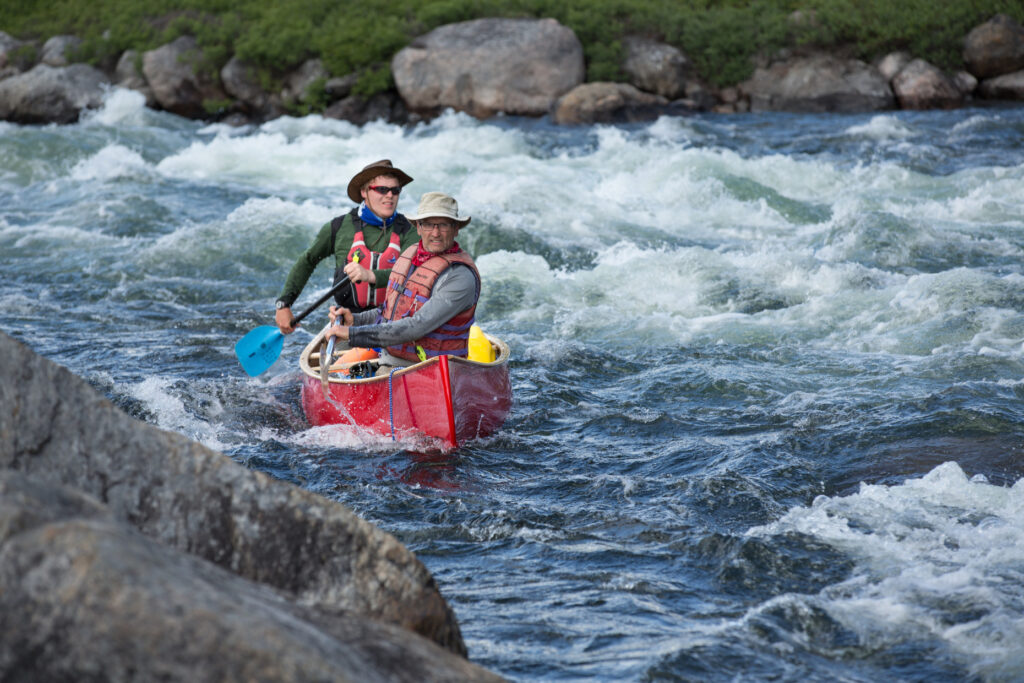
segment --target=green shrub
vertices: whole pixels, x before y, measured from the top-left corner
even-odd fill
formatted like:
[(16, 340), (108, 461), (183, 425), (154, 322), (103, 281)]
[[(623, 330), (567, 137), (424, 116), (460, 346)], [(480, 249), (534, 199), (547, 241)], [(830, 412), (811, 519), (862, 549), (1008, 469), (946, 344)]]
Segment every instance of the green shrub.
[[(93, 63), (108, 64), (126, 49), (150, 50), (185, 33), (194, 35), (205, 53), (202, 68), (214, 72), (234, 54), (256, 67), (265, 83), (276, 84), (280, 76), (312, 56), (319, 56), (332, 75), (361, 74), (354, 92), (366, 96), (394, 87), (388, 67), (391, 57), (415, 37), (444, 24), (484, 17), (552, 17), (572, 29), (583, 44), (588, 80), (622, 80), (622, 38), (628, 34), (644, 35), (679, 47), (694, 63), (699, 74), (718, 87), (733, 84), (750, 75), (756, 55), (773, 53), (783, 46), (840, 47), (868, 60), (900, 48), (948, 69), (961, 67), (962, 38), (970, 29), (1000, 11), (1024, 22), (1024, 6), (1017, 0), (906, 0), (896, 3), (889, 0), (692, 0), (683, 3), (664, 0), (395, 0), (382, 6), (354, 0), (52, 0), (44, 4), (30, 0), (5, 0), (0, 3), (0, 29), (22, 39), (44, 40), (56, 34), (71, 33), (84, 39), (80, 55)], [(797, 25), (789, 17), (798, 9), (809, 19)]]
[(962, 68), (963, 38), (972, 28), (998, 12), (1008, 13), (1019, 21), (1024, 19), (1024, 5), (1004, 0), (941, 2), (930, 0), (905, 0), (895, 3), (884, 0), (807, 0), (806, 5), (816, 15), (816, 20), (797, 36), (798, 41), (822, 46), (851, 45), (858, 56), (869, 60), (895, 50), (905, 50), (946, 69)]
[(291, 113), (301, 116), (307, 115), (313, 113), (322, 113), (330, 102), (326, 90), (326, 78), (321, 77), (316, 79), (309, 84), (303, 93), (301, 101), (296, 101), (287, 103), (289, 109)]
[(229, 99), (212, 99), (208, 98), (203, 100), (202, 105), (204, 110), (211, 116), (217, 116), (229, 110), (233, 103), (233, 101)]
[(386, 64), (378, 64), (367, 69), (360, 75), (359, 79), (353, 87), (352, 93), (367, 98), (374, 94), (386, 91), (392, 88), (394, 85), (390, 69)]
[(8, 63), (23, 71), (31, 68), (38, 62), (40, 57), (37, 45), (33, 43), (25, 43), (8, 51), (7, 56)]
[(376, 17), (366, 14), (353, 12), (349, 14), (339, 12), (329, 16), (314, 37), (314, 44), (329, 72), (336, 75), (344, 75), (381, 63), (389, 63), (392, 56), (410, 41), (403, 19), (397, 16)]

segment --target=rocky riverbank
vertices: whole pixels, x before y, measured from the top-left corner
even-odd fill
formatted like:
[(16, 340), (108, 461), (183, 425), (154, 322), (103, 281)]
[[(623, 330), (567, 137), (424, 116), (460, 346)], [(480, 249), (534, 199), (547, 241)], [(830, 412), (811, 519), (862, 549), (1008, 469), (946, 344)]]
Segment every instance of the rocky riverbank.
[(0, 333), (0, 679), (6, 680), (375, 681), (502, 680), (465, 659), (466, 649), (455, 617), (426, 568), (395, 538), (362, 520), (344, 506), (246, 468), (186, 438), (131, 419), (64, 368), (42, 358), (7, 335)]
[[(751, 78), (733, 87), (713, 89), (678, 48), (639, 36), (625, 37), (623, 70), (629, 82), (584, 82), (584, 57), (581, 42), (571, 30), (552, 19), (479, 19), (442, 26), (420, 37), (394, 55), (390, 65), (396, 89), (366, 98), (351, 92), (358, 74), (330, 74), (319, 59), (308, 60), (271, 90), (261, 80), (256, 69), (233, 56), (217, 73), (204, 67), (206, 57), (195, 39), (187, 35), (142, 54), (128, 50), (108, 70), (69, 61), (80, 41), (74, 36), (54, 36), (40, 46), (0, 33), (0, 119), (22, 123), (75, 122), (83, 110), (99, 106), (107, 89), (120, 86), (144, 93), (149, 106), (196, 119), (225, 121), (235, 124), (266, 121), (296, 111), (322, 111), (324, 116), (360, 124), (378, 118), (401, 124), (430, 117), (449, 107), (482, 118), (498, 114), (545, 116), (560, 124), (647, 120), (665, 113), (708, 111), (724, 113), (771, 110), (837, 112), (954, 108), (975, 101), (1024, 101), (1024, 27), (1007, 15), (997, 15), (964, 36), (962, 68), (950, 74), (907, 52), (891, 53), (869, 63), (833, 52), (787, 50), (761, 59)], [(807, 20), (797, 13), (790, 21)]]

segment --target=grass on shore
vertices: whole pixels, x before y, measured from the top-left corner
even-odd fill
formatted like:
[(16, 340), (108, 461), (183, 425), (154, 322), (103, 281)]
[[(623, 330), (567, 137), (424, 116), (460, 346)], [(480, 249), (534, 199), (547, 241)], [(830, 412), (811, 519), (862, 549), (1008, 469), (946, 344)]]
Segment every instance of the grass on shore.
[(1024, 8), (1018, 0), (852, 0), (636, 0), (393, 0), (382, 5), (348, 0), (53, 0), (44, 4), (31, 0), (6, 0), (0, 4), (0, 29), (18, 38), (42, 41), (53, 35), (73, 34), (85, 39), (79, 57), (108, 67), (125, 49), (150, 50), (183, 34), (195, 35), (203, 48), (207, 68), (218, 69), (234, 54), (258, 66), (269, 83), (310, 57), (320, 57), (332, 75), (361, 74), (355, 92), (366, 96), (392, 87), (389, 59), (415, 37), (444, 24), (483, 17), (552, 17), (574, 30), (584, 46), (588, 81), (623, 80), (621, 36), (642, 34), (679, 47), (695, 64), (699, 75), (714, 86), (732, 85), (751, 75), (754, 57), (788, 47), (819, 47), (843, 50), (847, 54), (869, 60), (900, 49), (947, 69), (962, 68), (962, 40), (970, 29), (1001, 11), (1024, 23)]

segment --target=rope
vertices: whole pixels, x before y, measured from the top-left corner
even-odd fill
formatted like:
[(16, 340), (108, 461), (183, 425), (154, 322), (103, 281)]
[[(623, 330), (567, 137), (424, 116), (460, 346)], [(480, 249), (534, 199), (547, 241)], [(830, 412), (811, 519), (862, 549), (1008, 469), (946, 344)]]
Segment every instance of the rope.
[(392, 381), (393, 374), (399, 369), (396, 365), (390, 372), (388, 376), (389, 411), (390, 426), (392, 441), (396, 440), (394, 427), (393, 408), (393, 396)]

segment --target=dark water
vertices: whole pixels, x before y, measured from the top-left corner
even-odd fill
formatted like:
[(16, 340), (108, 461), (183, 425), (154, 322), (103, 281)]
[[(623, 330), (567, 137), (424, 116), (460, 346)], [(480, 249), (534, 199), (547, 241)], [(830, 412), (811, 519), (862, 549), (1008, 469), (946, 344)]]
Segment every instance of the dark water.
[[(254, 130), (208, 127), (146, 110), (132, 93), (116, 92), (102, 112), (74, 126), (0, 127), (0, 328), (82, 376), (135, 417), (199, 440), (246, 465), (340, 501), (408, 544), (431, 570), (457, 614), (473, 660), (513, 680), (1016, 680), (1024, 676), (1024, 314), (1024, 108), (854, 116), (705, 116), (624, 127), (555, 128), (542, 121), (506, 119), (482, 123), (455, 114), (409, 130), (377, 123), (361, 128), (316, 118), (281, 120)], [(512, 346), (515, 409), (503, 429), (448, 456), (344, 428), (310, 429), (299, 406), (297, 356), (311, 332), (290, 336), (280, 362), (256, 380), (243, 374), (231, 350), (236, 339), (272, 318), (272, 303), (291, 264), (323, 222), (349, 207), (343, 189), (356, 169), (386, 156), (416, 177), (400, 207), (411, 212), (421, 192), (438, 189), (454, 194), (474, 221), (459, 239), (476, 257), (486, 281), (478, 319)], [(323, 266), (299, 305), (327, 289), (330, 268)]]

